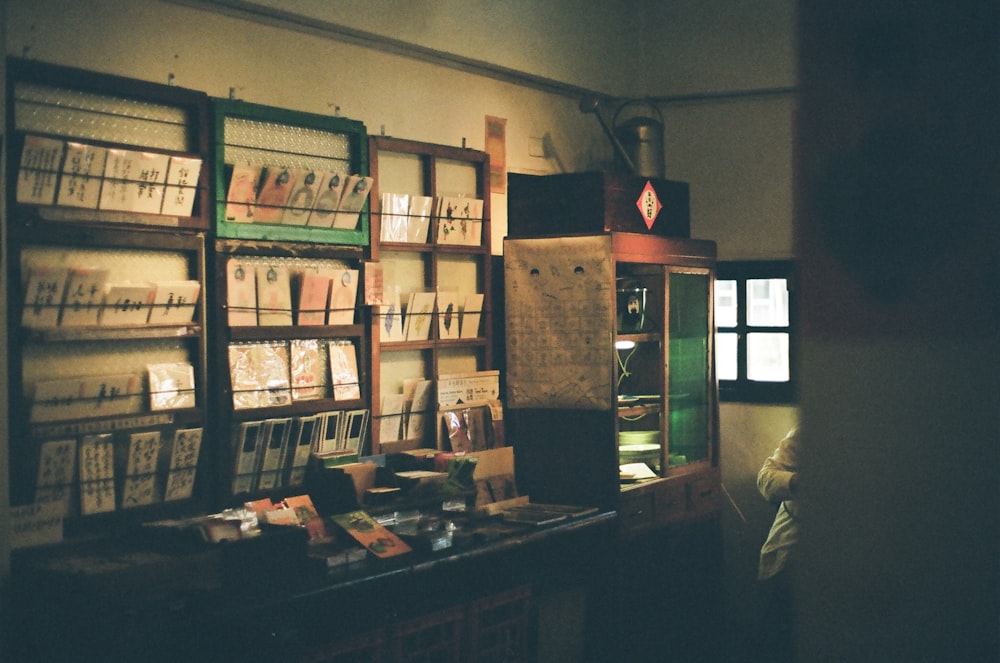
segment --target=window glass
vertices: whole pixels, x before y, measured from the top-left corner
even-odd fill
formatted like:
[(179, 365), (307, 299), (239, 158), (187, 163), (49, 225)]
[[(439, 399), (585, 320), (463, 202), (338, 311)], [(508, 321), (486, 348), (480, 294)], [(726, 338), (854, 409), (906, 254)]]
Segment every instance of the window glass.
[(771, 278), (767, 279), (748, 279), (746, 287), (747, 301), (747, 325), (752, 326), (787, 327), (789, 318), (788, 313), (788, 293), (787, 280), (782, 278)]
[(747, 376), (749, 380), (767, 382), (783, 382), (789, 380), (789, 335), (785, 333), (750, 333), (747, 337)]
[(738, 379), (738, 334), (734, 333), (718, 333), (716, 336), (716, 344), (717, 378), (720, 380), (734, 380)]
[(738, 322), (737, 280), (717, 280), (715, 290), (715, 314), (717, 326), (721, 328), (737, 326)]

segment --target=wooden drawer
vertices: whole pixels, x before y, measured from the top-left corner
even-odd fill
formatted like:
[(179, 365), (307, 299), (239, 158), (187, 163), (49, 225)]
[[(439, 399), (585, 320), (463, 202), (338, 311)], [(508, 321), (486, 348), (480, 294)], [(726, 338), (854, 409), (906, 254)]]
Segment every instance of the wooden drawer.
[(622, 493), (620, 498), (619, 509), (620, 526), (623, 531), (635, 530), (651, 526), (654, 518), (654, 493), (650, 491), (632, 491)]
[(721, 487), (717, 478), (713, 475), (694, 478), (687, 485), (687, 497), (688, 515), (693, 518), (718, 512), (721, 508)]
[(688, 507), (688, 501), (686, 493), (686, 484), (679, 480), (671, 480), (658, 485), (655, 492), (655, 501), (654, 506), (656, 523), (665, 524), (682, 520)]

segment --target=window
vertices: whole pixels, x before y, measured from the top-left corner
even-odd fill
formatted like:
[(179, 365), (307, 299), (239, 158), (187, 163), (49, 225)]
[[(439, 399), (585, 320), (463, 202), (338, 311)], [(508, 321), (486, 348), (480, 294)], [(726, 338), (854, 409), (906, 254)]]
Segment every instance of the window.
[(792, 261), (723, 261), (718, 264), (715, 291), (716, 347), (716, 365), (721, 400), (753, 402), (793, 402), (795, 397), (795, 372), (793, 359), (795, 347), (794, 310), (794, 265)]

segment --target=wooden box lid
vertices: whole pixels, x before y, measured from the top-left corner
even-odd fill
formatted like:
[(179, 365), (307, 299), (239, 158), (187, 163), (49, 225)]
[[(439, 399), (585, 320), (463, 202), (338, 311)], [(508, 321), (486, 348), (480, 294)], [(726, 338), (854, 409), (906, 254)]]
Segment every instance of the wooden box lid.
[(684, 182), (604, 172), (587, 172), (538, 176), (512, 173), (508, 175), (508, 237), (522, 237), (615, 231), (685, 238), (690, 236), (689, 185)]

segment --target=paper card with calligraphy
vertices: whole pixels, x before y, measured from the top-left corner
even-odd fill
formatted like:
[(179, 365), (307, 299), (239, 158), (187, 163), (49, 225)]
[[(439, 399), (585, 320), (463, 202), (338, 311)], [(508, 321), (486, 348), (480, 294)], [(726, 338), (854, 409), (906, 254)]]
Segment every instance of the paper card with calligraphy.
[(197, 191), (202, 163), (201, 158), (191, 157), (172, 156), (170, 159), (164, 192), (161, 214), (165, 215), (186, 216), (191, 216)]
[(107, 148), (80, 143), (68, 142), (56, 203), (61, 206), (96, 209), (98, 206), (103, 174), (107, 155)]
[(157, 281), (153, 283), (155, 291), (152, 307), (149, 315), (148, 324), (155, 325), (180, 325), (189, 323), (193, 320), (200, 292), (200, 282), (193, 280), (184, 280), (180, 281)]
[(69, 327), (98, 326), (100, 317), (105, 287), (109, 273), (108, 269), (75, 267), (70, 269), (60, 321), (60, 326)]
[(113, 444), (111, 434), (86, 435), (80, 442), (79, 451), (80, 507), (82, 516), (114, 511), (116, 507), (115, 500), (114, 479)]
[(187, 499), (192, 496), (203, 432), (203, 428), (191, 428), (189, 429), (179, 429), (174, 433), (169, 468), (164, 496), (164, 501), (170, 501)]
[(35, 504), (58, 502), (61, 506), (60, 513), (68, 516), (71, 502), (71, 495), (70, 491), (76, 475), (77, 443), (75, 439), (47, 441), (43, 444), (40, 451), (35, 494)]
[(102, 313), (100, 317), (100, 326), (139, 326), (147, 324), (155, 296), (155, 286), (149, 283), (118, 282), (106, 284), (104, 290)]
[(121, 504), (122, 508), (129, 508), (149, 505), (155, 502), (156, 496), (157, 461), (161, 443), (161, 436), (159, 431), (136, 432), (129, 436), (129, 445), (125, 476), (123, 487)]
[(60, 266), (29, 264), (28, 269), (28, 280), (25, 288), (24, 307), (22, 313), (22, 326), (29, 328), (53, 328), (58, 325), (60, 312), (69, 276), (68, 268)]
[(51, 205), (55, 198), (58, 174), (66, 144), (61, 140), (36, 136), (25, 136), (18, 174), (16, 197), (18, 203)]

